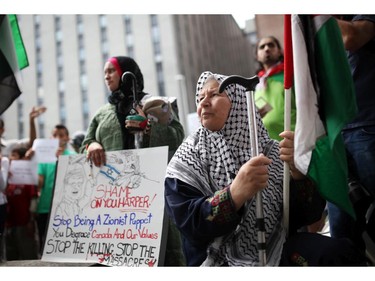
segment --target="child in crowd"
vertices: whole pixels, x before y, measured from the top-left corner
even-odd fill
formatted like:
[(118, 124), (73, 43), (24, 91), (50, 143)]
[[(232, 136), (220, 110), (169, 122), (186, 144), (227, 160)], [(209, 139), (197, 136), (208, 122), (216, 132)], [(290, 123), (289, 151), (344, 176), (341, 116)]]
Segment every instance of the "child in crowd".
[[(6, 244), (7, 260), (26, 260), (37, 259), (38, 257), (35, 221), (35, 212), (37, 200), (37, 186), (32, 184), (8, 184), (6, 190), (6, 194), (8, 202), (6, 225)], [(10, 159), (10, 165), (16, 161), (25, 159), (26, 147), (19, 145), (11, 150)], [(10, 179), (13, 174), (9, 174)]]

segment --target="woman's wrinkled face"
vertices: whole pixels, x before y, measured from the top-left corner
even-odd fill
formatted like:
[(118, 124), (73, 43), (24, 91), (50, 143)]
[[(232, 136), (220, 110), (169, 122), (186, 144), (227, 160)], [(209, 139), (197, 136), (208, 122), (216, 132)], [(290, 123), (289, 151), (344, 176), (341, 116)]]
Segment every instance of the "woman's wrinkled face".
[(107, 61), (105, 64), (104, 69), (104, 77), (106, 85), (109, 91), (112, 92), (118, 89), (120, 84), (120, 76), (116, 70), (116, 69), (112, 63)]
[(198, 99), (198, 105), (197, 110), (198, 116), (203, 127), (204, 127), (211, 131), (217, 131), (221, 130), (224, 126), (227, 119), (229, 115), (231, 107), (231, 102), (225, 91), (219, 94), (219, 83), (214, 79), (209, 79), (203, 87), (199, 94)]

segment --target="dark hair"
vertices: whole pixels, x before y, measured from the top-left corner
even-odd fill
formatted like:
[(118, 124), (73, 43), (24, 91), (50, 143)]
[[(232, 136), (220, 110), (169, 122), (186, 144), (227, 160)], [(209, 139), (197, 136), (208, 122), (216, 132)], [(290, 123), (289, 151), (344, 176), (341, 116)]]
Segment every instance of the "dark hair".
[(75, 132), (72, 138), (72, 145), (78, 148), (80, 148), (84, 139), (85, 139), (85, 132), (77, 131), (79, 132)]
[(55, 124), (55, 129), (60, 130), (65, 130), (66, 133), (69, 137), (69, 132), (66, 126), (62, 124), (57, 124), (56, 126)]
[(21, 144), (17, 144), (12, 150), (11, 152), (14, 153), (18, 153), (20, 157), (20, 159), (24, 158), (27, 151), (28, 150), (25, 146)]
[[(269, 35), (270, 36), (265, 36), (259, 39), (256, 44), (255, 53), (255, 57), (257, 57), (257, 53), (260, 41), (266, 38), (270, 38), (276, 45), (279, 50), (283, 50), (282, 49), (280, 42), (275, 36)], [(258, 65), (258, 70), (255, 72), (257, 73), (261, 70), (263, 69), (263, 65), (259, 62), (258, 61), (259, 67)], [(284, 57), (282, 53), (279, 58), (279, 61), (283, 61), (284, 59)]]
[[(140, 68), (134, 59), (130, 57), (124, 56), (116, 56), (112, 58), (116, 59), (122, 71), (121, 75), (126, 72), (131, 72), (135, 75), (136, 79), (136, 82), (137, 92), (142, 92), (144, 88), (144, 84), (143, 75)], [(130, 93), (132, 88), (132, 84), (130, 83), (122, 83), (122, 81), (120, 81), (120, 89), (126, 94)]]

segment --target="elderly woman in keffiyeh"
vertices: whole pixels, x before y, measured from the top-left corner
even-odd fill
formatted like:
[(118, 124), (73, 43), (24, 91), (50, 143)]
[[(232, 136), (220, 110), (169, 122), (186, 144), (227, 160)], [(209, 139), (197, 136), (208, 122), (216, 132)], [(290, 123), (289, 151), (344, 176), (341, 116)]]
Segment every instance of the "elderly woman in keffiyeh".
[(293, 132), (282, 132), (281, 137), (285, 139), (279, 143), (270, 139), (258, 113), (256, 117), (258, 134), (259, 156), (252, 157), (251, 150), (245, 90), (242, 86), (235, 84), (228, 85), (223, 92), (219, 94), (219, 85), (227, 76), (204, 71), (198, 79), (196, 94), (197, 113), (202, 125), (183, 142), (168, 165), (165, 183), (165, 195), (167, 212), (182, 233), (184, 252), (188, 266), (254, 266), (259, 264), (257, 244), (256, 209), (255, 194), (262, 189), (267, 259), (267, 266), (279, 266), (286, 236), (281, 224), (282, 212), (283, 159), (290, 164), (291, 176), (295, 179), (300, 180), (305, 177), (295, 169), (293, 163)]

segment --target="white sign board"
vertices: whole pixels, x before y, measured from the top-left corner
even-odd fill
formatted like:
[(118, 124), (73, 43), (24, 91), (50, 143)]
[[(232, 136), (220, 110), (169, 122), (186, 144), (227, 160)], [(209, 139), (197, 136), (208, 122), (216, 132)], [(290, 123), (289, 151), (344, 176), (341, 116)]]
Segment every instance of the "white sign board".
[(84, 154), (59, 156), (53, 200), (46, 240), (43, 252), (42, 261), (64, 262), (81, 262), (98, 263), (111, 266), (157, 266), (159, 256), (164, 214), (164, 181), (167, 164), (168, 146), (160, 147), (110, 152), (106, 152), (106, 165), (98, 168), (88, 163)]
[(22, 184), (34, 185), (38, 185), (38, 176), (37, 165), (38, 165), (35, 161), (27, 160), (12, 160), (10, 164), (10, 170), (9, 168), (10, 175), (8, 179), (8, 183), (11, 184), (21, 185)]
[(56, 154), (59, 147), (59, 140), (57, 139), (35, 139), (33, 143), (33, 147), (32, 147), (35, 152), (35, 157), (38, 163), (49, 163), (56, 162), (57, 159)]

